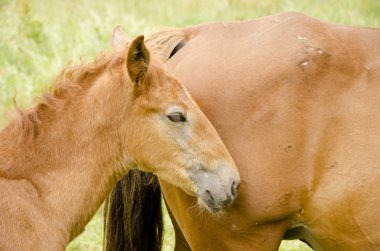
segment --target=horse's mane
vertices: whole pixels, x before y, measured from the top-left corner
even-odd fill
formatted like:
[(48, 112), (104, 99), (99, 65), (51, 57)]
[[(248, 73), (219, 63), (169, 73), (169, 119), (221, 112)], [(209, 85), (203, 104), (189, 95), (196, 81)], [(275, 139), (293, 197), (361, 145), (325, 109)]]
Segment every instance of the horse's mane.
[(63, 69), (53, 82), (49, 88), (50, 90), (38, 98), (37, 97), (37, 102), (33, 107), (26, 110), (22, 110), (16, 105), (17, 116), (9, 125), (6, 129), (10, 130), (14, 129), (18, 135), (18, 142), (25, 142), (25, 140), (32, 140), (38, 133), (38, 126), (43, 119), (51, 119), (57, 116), (57, 115), (71, 98), (82, 94), (92, 86), (95, 81), (93, 81), (114, 63), (111, 62), (118, 62), (121, 60), (115, 60), (111, 54), (104, 54), (99, 56), (90, 63), (82, 62), (76, 65), (68, 66)]
[(147, 38), (146, 42), (151, 50), (151, 52), (157, 56), (162, 62), (166, 62), (170, 57), (171, 54), (177, 45), (182, 42), (186, 40), (186, 35), (183, 29), (178, 29), (173, 28), (175, 29), (169, 29), (158, 32), (153, 34)]

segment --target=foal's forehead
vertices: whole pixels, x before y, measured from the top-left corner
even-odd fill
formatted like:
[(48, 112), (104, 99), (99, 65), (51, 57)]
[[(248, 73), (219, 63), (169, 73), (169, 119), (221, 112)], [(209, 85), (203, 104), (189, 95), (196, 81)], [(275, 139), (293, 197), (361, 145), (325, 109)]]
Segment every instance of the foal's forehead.
[(154, 86), (158, 89), (162, 91), (182, 92), (184, 91), (184, 87), (183, 86), (180, 82), (179, 80), (163, 71), (159, 73), (161, 74), (151, 74), (148, 81)]
[(167, 86), (168, 86), (168, 90), (171, 94), (175, 95), (176, 98), (184, 99), (185, 97), (187, 100), (187, 93), (184, 87), (180, 81), (173, 77), (171, 77), (169, 76), (166, 82)]
[(189, 99), (187, 92), (181, 83), (175, 78), (169, 75), (165, 76), (165, 77), (158, 80), (156, 78), (156, 83), (152, 85), (149, 91), (148, 98), (150, 98), (154, 99), (158, 102), (162, 103), (171, 102), (176, 102), (184, 103), (182, 102), (188, 103)]

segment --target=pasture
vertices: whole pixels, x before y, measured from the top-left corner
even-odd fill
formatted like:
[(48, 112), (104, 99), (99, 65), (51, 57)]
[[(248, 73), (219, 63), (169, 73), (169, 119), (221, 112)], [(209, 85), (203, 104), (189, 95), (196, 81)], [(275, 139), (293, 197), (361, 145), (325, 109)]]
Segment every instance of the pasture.
[[(179, 27), (221, 20), (234, 20), (249, 19), (267, 15), (282, 11), (299, 11), (314, 17), (336, 23), (364, 26), (380, 27), (380, 1), (374, 0), (301, 1), (279, 0), (265, 1), (251, 0), (193, 1), (189, 0), (149, 1), (138, 1), (134, 0), (122, 1), (111, 0), (106, 2), (97, 0), (64, 1), (0, 0), (0, 127), (6, 124), (8, 115), (4, 112), (11, 110), (15, 101), (19, 107), (28, 107), (33, 101), (33, 97), (45, 91), (50, 82), (66, 64), (88, 59), (100, 52), (111, 48), (111, 34), (114, 27), (118, 24), (132, 37), (142, 33), (148, 34), (166, 27)], [(101, 250), (102, 244), (102, 209), (101, 208), (82, 234), (66, 250)], [(164, 250), (172, 250), (174, 238), (169, 219), (165, 213), (165, 243)], [(305, 245), (298, 242), (284, 242), (280, 250), (309, 250)]]

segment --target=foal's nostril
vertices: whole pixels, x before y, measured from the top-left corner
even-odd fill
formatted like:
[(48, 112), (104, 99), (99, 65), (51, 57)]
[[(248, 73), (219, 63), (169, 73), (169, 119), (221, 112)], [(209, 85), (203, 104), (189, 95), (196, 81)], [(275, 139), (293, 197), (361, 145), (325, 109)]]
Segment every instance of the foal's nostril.
[(210, 191), (208, 190), (204, 191), (209, 195), (210, 199), (214, 201), (214, 200), (213, 196), (212, 196)]
[(237, 191), (239, 184), (236, 182), (234, 180), (231, 186), (231, 193), (233, 197), (236, 197), (237, 195)]

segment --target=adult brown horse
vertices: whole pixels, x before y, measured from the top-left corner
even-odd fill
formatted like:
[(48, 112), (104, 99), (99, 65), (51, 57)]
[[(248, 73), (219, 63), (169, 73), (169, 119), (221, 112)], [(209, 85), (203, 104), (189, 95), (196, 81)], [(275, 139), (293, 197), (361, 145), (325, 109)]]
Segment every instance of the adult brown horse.
[[(137, 167), (146, 171), (152, 172), (168, 182), (180, 187), (189, 194), (198, 197), (200, 202), (211, 211), (217, 211), (232, 202), (236, 195), (236, 189), (239, 183), (239, 176), (231, 157), (213, 127), (180, 82), (166, 73), (159, 62), (149, 52), (145, 45), (143, 36), (138, 37), (128, 47), (120, 29), (114, 31), (114, 52), (107, 56), (102, 56), (90, 64), (68, 68), (57, 78), (55, 86), (51, 93), (44, 94), (39, 103), (28, 111), (20, 111), (20, 115), (10, 125), (0, 132), (0, 190), (2, 195), (0, 202), (0, 250), (63, 250), (69, 241), (79, 234), (114, 186), (117, 181), (130, 170)], [(154, 202), (160, 204), (160, 197), (156, 197)]]
[(359, 28), (325, 23), (297, 13), (285, 13), (249, 21), (209, 24), (154, 34), (151, 41), (161, 43), (160, 51), (171, 72), (182, 81), (218, 131), (237, 164), (242, 180), (238, 198), (225, 214), (216, 218), (208, 214), (195, 214), (189, 208), (195, 204), (196, 199), (184, 193), (180, 189), (160, 180), (161, 187), (172, 216), (176, 233), (176, 250), (278, 250), (282, 239), (301, 239), (317, 250), (380, 250), (380, 33), (379, 29)]

